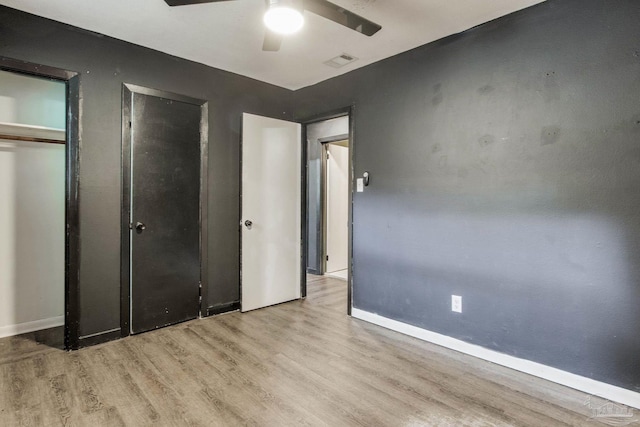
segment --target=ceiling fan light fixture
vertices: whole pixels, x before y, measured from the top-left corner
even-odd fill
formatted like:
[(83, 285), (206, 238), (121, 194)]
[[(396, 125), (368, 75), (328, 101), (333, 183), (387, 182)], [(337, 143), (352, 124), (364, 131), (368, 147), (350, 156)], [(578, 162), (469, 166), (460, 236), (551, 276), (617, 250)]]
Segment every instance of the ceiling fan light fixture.
[(269, 0), (269, 4), (263, 19), (264, 23), (268, 29), (276, 33), (286, 35), (292, 34), (300, 30), (304, 23), (304, 18), (301, 11), (292, 6), (288, 3), (281, 0)]

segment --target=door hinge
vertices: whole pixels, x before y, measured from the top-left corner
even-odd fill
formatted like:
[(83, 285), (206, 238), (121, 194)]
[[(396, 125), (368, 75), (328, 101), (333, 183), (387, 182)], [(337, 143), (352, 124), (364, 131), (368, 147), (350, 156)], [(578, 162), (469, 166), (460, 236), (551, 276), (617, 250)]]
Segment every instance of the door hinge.
[(130, 120), (129, 122), (129, 128), (133, 127), (132, 126), (132, 122)]
[(326, 255), (326, 261), (329, 261), (329, 255)]
[(329, 160), (330, 158), (329, 154), (327, 151), (326, 159)]

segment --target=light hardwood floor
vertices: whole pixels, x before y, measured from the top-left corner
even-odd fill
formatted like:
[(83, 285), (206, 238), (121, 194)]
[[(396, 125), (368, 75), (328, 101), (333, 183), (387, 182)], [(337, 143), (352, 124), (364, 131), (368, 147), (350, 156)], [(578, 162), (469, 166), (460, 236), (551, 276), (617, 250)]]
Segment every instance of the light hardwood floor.
[(565, 426), (600, 425), (584, 404), (585, 394), (426, 343), (346, 316), (346, 281), (310, 276), (308, 298), (244, 314), (234, 313), (189, 322), (70, 353), (60, 350), (59, 330), (0, 339), (0, 426), (36, 425), (115, 426), (214, 426), (251, 425), (262, 426), (317, 425), (340, 426)]

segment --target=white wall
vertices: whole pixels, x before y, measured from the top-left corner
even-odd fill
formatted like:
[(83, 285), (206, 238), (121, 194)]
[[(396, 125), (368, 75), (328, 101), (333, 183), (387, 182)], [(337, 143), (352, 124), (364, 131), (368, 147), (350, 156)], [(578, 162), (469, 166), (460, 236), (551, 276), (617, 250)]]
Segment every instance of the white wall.
[[(65, 145), (58, 144), (18, 141), (0, 139), (0, 337), (7, 336), (64, 324), (64, 261), (65, 239)], [(65, 88), (63, 84), (4, 72), (0, 72), (0, 122), (9, 122), (48, 127), (65, 128)], [(53, 139), (64, 138), (64, 132), (26, 126), (9, 126), (1, 124), (0, 129), (2, 134), (43, 137)]]
[(65, 214), (64, 205), (65, 145), (28, 142), (0, 140), (0, 337), (63, 324), (64, 304), (64, 280)]
[(0, 122), (7, 123), (16, 123), (61, 129), (65, 128), (66, 87), (64, 83), (37, 78), (4, 71), (0, 71)]

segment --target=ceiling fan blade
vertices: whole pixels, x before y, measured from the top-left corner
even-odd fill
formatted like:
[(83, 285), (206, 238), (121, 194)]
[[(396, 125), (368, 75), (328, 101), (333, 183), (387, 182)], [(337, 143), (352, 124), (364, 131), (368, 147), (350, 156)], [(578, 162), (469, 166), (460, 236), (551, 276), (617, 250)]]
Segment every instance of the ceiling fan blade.
[(262, 51), (279, 51), (280, 49), (283, 38), (283, 36), (269, 30), (266, 30)]
[(170, 6), (179, 6), (195, 4), (210, 3), (225, 1), (234, 1), (232, 0), (165, 0), (166, 3)]
[(304, 0), (304, 9), (356, 31), (371, 37), (383, 27), (358, 15), (342, 7), (325, 0)]

